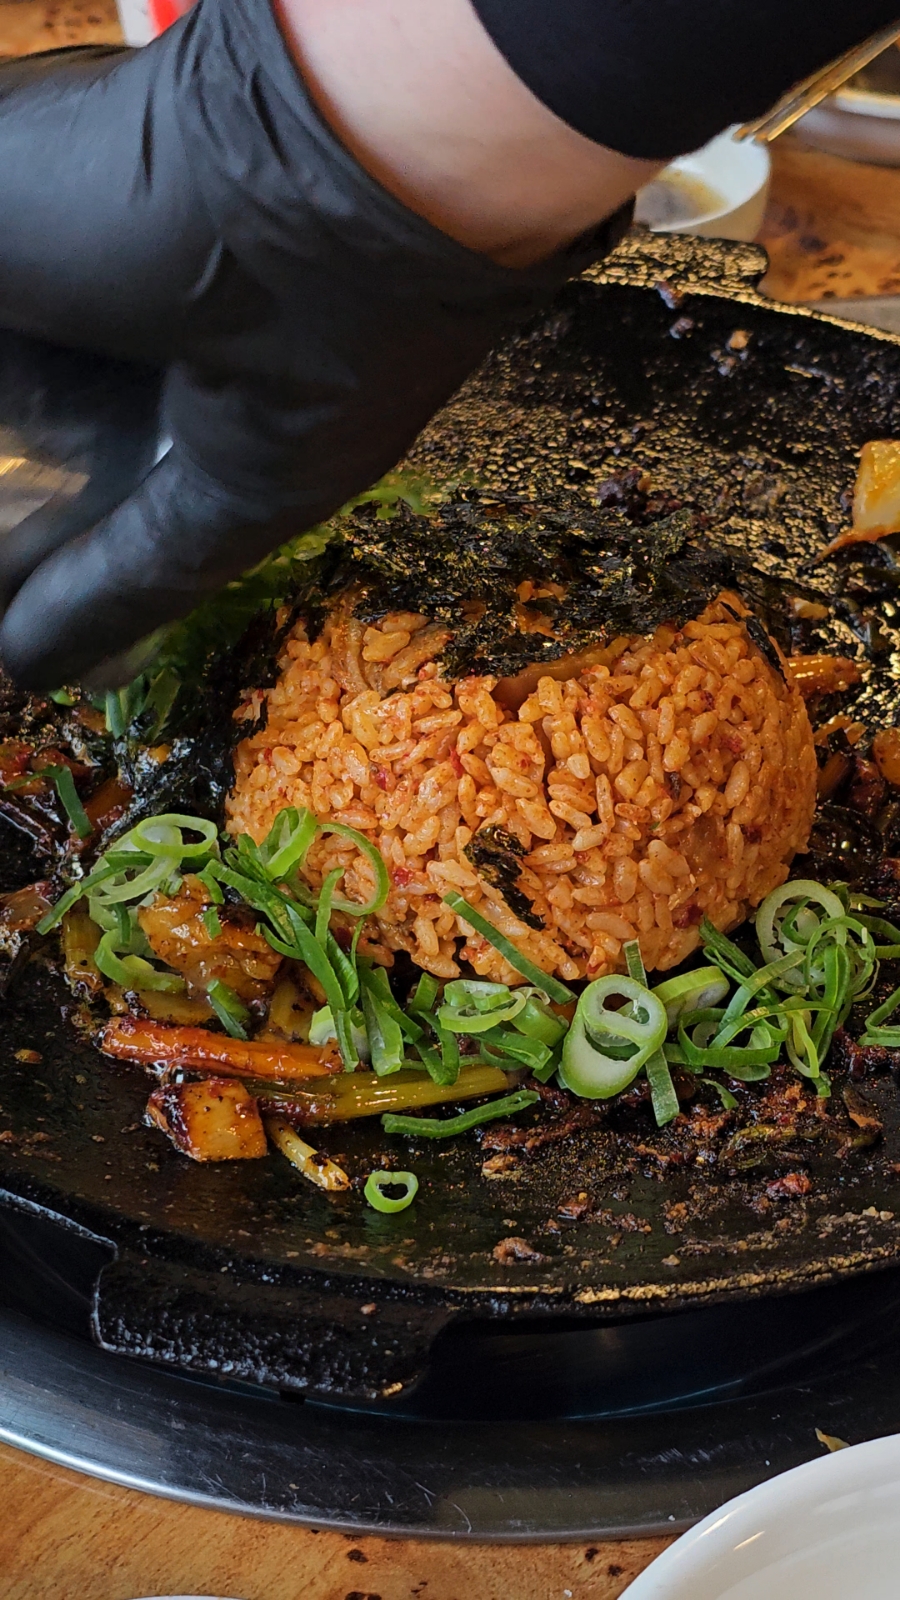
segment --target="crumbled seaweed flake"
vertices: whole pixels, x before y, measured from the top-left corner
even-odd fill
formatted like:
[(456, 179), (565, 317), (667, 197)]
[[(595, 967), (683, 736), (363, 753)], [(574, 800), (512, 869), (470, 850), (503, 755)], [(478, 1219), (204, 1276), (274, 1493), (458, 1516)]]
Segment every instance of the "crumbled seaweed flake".
[(508, 906), (519, 919), (534, 930), (544, 929), (544, 921), (533, 909), (530, 901), (519, 883), (525, 850), (520, 840), (508, 830), (496, 825), (488, 825), (478, 830), (464, 848), (466, 858), (484, 880), (501, 893)]
[[(453, 627), (453, 636), (440, 659), (443, 675), (454, 678), (472, 675), (513, 676), (526, 665), (554, 659), (621, 634), (650, 634), (664, 621), (679, 626), (702, 610), (722, 588), (737, 583), (733, 555), (712, 547), (699, 529), (696, 512), (681, 508), (655, 521), (637, 526), (620, 510), (602, 508), (586, 498), (538, 507), (468, 490), (424, 517), (404, 507), (389, 523), (379, 522), (365, 505), (342, 521), (342, 541), (327, 552), (317, 581), (318, 598), (328, 603), (338, 593), (353, 590), (356, 615), (371, 622), (394, 610), (414, 610)], [(518, 591), (526, 579), (536, 587), (553, 583), (563, 597), (538, 595), (525, 619)], [(534, 606), (552, 625), (552, 634), (534, 630)], [(310, 589), (303, 604), (313, 604), (317, 597)]]

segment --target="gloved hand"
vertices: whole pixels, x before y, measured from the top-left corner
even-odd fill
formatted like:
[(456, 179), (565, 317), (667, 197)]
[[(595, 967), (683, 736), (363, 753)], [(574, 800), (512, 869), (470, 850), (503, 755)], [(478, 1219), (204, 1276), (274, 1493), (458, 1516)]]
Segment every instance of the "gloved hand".
[(162, 423), (173, 445), (128, 498), (116, 506), (43, 511), (0, 542), (0, 661), (15, 680), (46, 689), (93, 671), (94, 684), (116, 680), (113, 657), (257, 561), (276, 544), (325, 518), (393, 465), (425, 423), (501, 336), (559, 284), (610, 248), (628, 221), (621, 213), (596, 234), (536, 269), (508, 270), (454, 242), (398, 203), (350, 157), (313, 108), (266, 0), (201, 0), (194, 10), (144, 51), (86, 50), (27, 59), (0, 67), (0, 327), (165, 368)]

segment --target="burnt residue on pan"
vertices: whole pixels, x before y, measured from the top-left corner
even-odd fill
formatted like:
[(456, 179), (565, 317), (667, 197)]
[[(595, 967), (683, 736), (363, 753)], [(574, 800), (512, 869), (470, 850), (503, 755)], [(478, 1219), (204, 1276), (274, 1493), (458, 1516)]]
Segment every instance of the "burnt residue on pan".
[[(851, 1059), (831, 1101), (812, 1102), (792, 1075), (736, 1091), (738, 1111), (724, 1110), (709, 1087), (696, 1084), (681, 1131), (655, 1131), (637, 1088), (608, 1108), (571, 1100), (552, 1088), (519, 1122), (452, 1143), (387, 1141), (378, 1127), (359, 1125), (329, 1132), (329, 1152), (358, 1182), (373, 1165), (412, 1167), (421, 1181), (414, 1209), (391, 1218), (368, 1211), (357, 1190), (329, 1198), (278, 1159), (201, 1168), (183, 1159), (141, 1120), (147, 1085), (139, 1074), (102, 1061), (81, 1033), (72, 997), (39, 957), (20, 973), (5, 1002), (0, 1124), (0, 1179), (5, 1189), (115, 1241), (120, 1257), (98, 1289), (96, 1331), (109, 1346), (192, 1367), (350, 1396), (391, 1392), (414, 1378), (436, 1329), (452, 1316), (541, 1314), (608, 1317), (791, 1289), (900, 1260), (900, 1097), (887, 1062)], [(620, 534), (652, 565), (651, 524), (670, 541), (674, 564), (691, 554), (757, 572), (766, 623), (794, 649), (840, 651), (865, 665), (862, 683), (820, 714), (840, 709), (874, 730), (894, 720), (898, 703), (890, 578), (877, 599), (851, 592), (847, 560), (812, 567), (812, 556), (846, 525), (845, 496), (865, 439), (900, 435), (900, 343), (761, 301), (751, 281), (763, 268), (759, 252), (705, 241), (633, 239), (600, 270), (564, 290), (547, 313), (493, 356), (419, 440), (410, 464), (458, 487), (439, 527), (473, 551), (499, 526), (512, 570), (494, 573), (508, 616), (534, 623), (554, 608), (579, 641), (574, 556), (566, 595), (518, 595), (512, 559), (523, 526), (584, 551), (601, 535), (614, 562), (625, 560)], [(173, 763), (135, 774), (139, 805), (216, 811), (229, 768), (228, 705), (272, 671), (277, 618), (268, 618), (253, 663), (231, 656), (173, 745)], [(878, 819), (855, 807), (856, 753), (844, 751), (832, 801), (817, 825), (809, 871), (827, 871), (836, 860), (890, 904), (900, 898), (898, 871)], [(496, 661), (497, 640), (517, 663), (516, 631), (477, 633), (495, 597), (490, 589), (465, 641), (470, 660)], [(785, 602), (783, 580), (829, 598), (827, 618), (797, 616)], [(323, 588), (368, 581), (351, 548), (343, 578), (328, 555), (317, 580)], [(389, 554), (386, 529), (357, 516), (351, 542)], [(515, 859), (493, 839), (494, 867), (514, 883)], [(526, 646), (559, 651), (558, 643), (534, 627)], [(890, 559), (867, 550), (853, 558), (890, 573)], [(567, 524), (577, 500), (592, 515)]]

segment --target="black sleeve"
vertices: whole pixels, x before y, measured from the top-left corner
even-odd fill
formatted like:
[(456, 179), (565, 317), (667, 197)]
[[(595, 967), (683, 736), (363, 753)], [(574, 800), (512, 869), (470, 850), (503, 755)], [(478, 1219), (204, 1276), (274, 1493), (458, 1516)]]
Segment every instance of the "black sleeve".
[(749, 120), (765, 112), (788, 88), (900, 16), (897, 0), (752, 0), (472, 0), (483, 25), (520, 79), (560, 118), (592, 140), (629, 156), (666, 160), (696, 148), (730, 124)]

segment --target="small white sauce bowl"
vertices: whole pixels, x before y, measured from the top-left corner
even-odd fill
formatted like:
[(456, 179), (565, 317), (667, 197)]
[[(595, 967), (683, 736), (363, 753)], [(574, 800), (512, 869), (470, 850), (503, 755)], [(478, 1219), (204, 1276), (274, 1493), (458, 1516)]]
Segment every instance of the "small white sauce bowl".
[(764, 216), (772, 166), (767, 148), (752, 141), (736, 141), (731, 127), (696, 151), (675, 160), (638, 193), (634, 220), (645, 223), (654, 232), (684, 233), (747, 241), (756, 237)]

